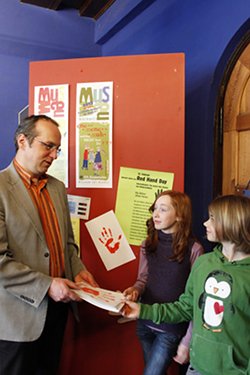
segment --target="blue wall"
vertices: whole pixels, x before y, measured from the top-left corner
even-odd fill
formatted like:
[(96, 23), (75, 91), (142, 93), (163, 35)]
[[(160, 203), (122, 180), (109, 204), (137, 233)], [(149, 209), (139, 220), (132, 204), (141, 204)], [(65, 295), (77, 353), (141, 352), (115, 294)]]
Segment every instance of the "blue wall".
[[(17, 112), (28, 104), (28, 76), (29, 62), (37, 60), (59, 59), (100, 56), (184, 52), (186, 56), (186, 157), (185, 190), (192, 198), (194, 209), (194, 229), (199, 236), (203, 235), (202, 221), (207, 217), (207, 205), (212, 198), (213, 168), (213, 119), (219, 83), (226, 65), (226, 60), (237, 45), (244, 32), (249, 28), (250, 0), (136, 0), (116, 0), (110, 9), (97, 21), (79, 17), (76, 11), (69, 10), (57, 12), (21, 3), (16, 0), (1, 1), (0, 26), (0, 109), (1, 113), (0, 168), (5, 167), (14, 155), (13, 134), (17, 124)], [(164, 124), (160, 123), (159, 131)]]
[(0, 21), (0, 104), (1, 121), (0, 126), (1, 131), (0, 142), (0, 169), (8, 165), (14, 154), (14, 149), (13, 136), (18, 122), (17, 113), (28, 104), (29, 61), (33, 61), (87, 57), (101, 55), (101, 47), (94, 43), (95, 22), (91, 19), (83, 19), (78, 15), (77, 11), (71, 10), (57, 12), (38, 7), (20, 3), (19, 0), (11, 0), (5, 1), (1, 0)]
[[(250, 29), (250, 5), (249, 0), (198, 0), (184, 0), (126, 1), (127, 7), (121, 7), (122, 0), (117, 0), (115, 4), (106, 14), (106, 22), (101, 23), (96, 30), (96, 40), (103, 44), (102, 55), (115, 55), (184, 52), (186, 57), (186, 122), (185, 189), (192, 199), (194, 210), (194, 232), (200, 236), (204, 235), (202, 223), (207, 218), (207, 207), (213, 196), (213, 158), (214, 114), (219, 84), (223, 74), (228, 59), (245, 32)], [(132, 10), (131, 5), (136, 1), (136, 6)], [(159, 131), (164, 124), (160, 123)], [(109, 29), (106, 25), (112, 25)]]

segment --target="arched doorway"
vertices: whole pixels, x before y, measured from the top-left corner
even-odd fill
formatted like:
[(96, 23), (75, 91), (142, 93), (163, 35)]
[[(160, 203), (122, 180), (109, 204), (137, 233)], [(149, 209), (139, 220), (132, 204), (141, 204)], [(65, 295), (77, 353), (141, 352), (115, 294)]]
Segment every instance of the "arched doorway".
[(250, 31), (248, 31), (241, 40), (230, 59), (225, 70), (222, 81), (220, 86), (215, 121), (215, 142), (214, 165), (214, 195), (223, 194), (238, 194), (242, 192), (250, 179)]
[(250, 179), (250, 43), (241, 54), (235, 65), (229, 80), (225, 96), (224, 104), (223, 149), (222, 182), (222, 194), (239, 193), (244, 189)]

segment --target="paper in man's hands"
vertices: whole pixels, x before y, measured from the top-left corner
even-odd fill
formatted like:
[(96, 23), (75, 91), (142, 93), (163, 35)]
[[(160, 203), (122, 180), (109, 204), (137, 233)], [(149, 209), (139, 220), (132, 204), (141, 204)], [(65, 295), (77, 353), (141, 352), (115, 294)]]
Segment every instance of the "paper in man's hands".
[(100, 288), (94, 287), (89, 284), (85, 282), (81, 282), (76, 284), (79, 289), (74, 289), (74, 291), (79, 297), (88, 302), (100, 308), (110, 311), (116, 312), (118, 313), (124, 305), (124, 295), (120, 292), (116, 292)]

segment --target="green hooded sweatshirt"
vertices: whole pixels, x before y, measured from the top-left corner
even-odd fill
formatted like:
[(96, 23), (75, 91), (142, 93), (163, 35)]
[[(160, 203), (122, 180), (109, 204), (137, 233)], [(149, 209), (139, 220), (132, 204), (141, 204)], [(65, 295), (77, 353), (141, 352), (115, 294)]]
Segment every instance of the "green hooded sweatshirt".
[(150, 319), (157, 323), (165, 322), (174, 323), (193, 320), (193, 330), (190, 351), (190, 360), (192, 367), (203, 375), (250, 375), (250, 257), (237, 261), (229, 262), (221, 252), (222, 246), (218, 245), (212, 253), (200, 256), (195, 262), (188, 280), (185, 291), (176, 302), (163, 304), (145, 305), (141, 304), (139, 319)]

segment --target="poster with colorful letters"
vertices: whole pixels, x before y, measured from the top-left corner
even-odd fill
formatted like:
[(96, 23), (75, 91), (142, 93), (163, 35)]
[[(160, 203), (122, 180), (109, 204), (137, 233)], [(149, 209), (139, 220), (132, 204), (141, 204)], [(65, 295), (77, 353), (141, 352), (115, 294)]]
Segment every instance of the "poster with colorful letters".
[(76, 97), (76, 187), (99, 188), (112, 188), (112, 133), (113, 99), (113, 82), (92, 82), (90, 83), (78, 83)]
[(35, 86), (34, 91), (34, 115), (46, 115), (50, 117), (56, 121), (59, 125), (59, 129), (61, 133), (61, 150), (56, 160), (55, 159), (49, 169), (49, 173), (60, 180), (64, 182), (66, 187), (68, 187), (68, 128), (69, 88), (69, 84), (58, 84), (60, 85), (55, 85)]

